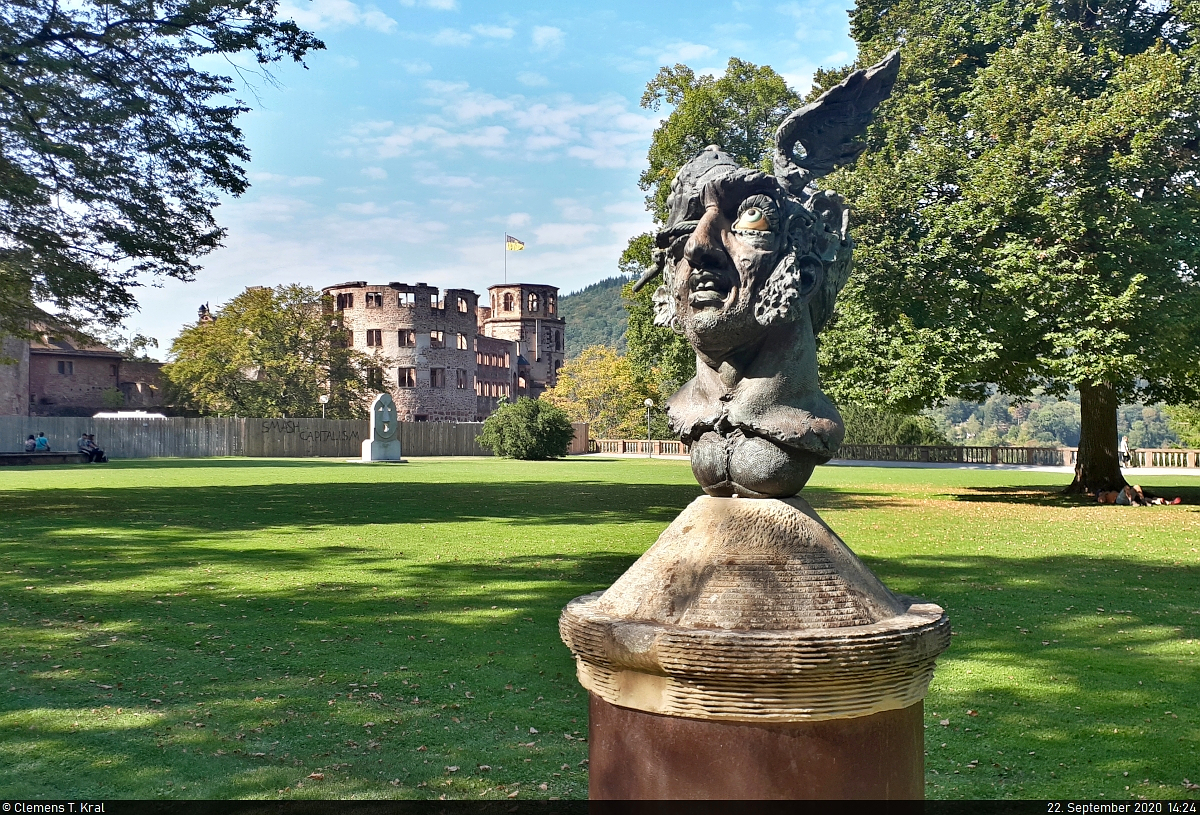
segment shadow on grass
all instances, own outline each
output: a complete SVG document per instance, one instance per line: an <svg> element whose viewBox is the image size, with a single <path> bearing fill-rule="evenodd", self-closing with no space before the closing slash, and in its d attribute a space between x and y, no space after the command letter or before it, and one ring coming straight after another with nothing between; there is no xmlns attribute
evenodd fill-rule
<svg viewBox="0 0 1200 815"><path fill-rule="evenodd" d="M1018 487L1002 486L976 486L965 488L960 492L947 492L947 496L957 501L973 503L1002 503L1031 506L1066 507L1097 504L1096 496L1064 494L1065 485L1023 485ZM1181 497L1186 505L1200 505L1200 487L1193 484L1161 486L1156 484L1145 487L1145 492L1150 495L1168 498Z"/></svg>
<svg viewBox="0 0 1200 815"><path fill-rule="evenodd" d="M0 648L7 680L0 698L0 786L10 797L227 798L276 795L437 797L495 795L499 785L550 785L537 795L578 796L586 792L586 745L564 736L586 729L586 705L569 655L558 639L556 619L567 600L611 584L635 559L635 551L699 492L695 485L471 481L453 483L288 484L214 487L44 489L0 493L6 513L0 536ZM956 631L927 703L951 724L930 723L928 766L945 791L964 797L1101 795L1122 772L1177 784L1200 749L1193 656L1185 642L1198 636L1200 575L1195 567L1100 554L1094 557L914 554L866 559L890 587L946 607ZM447 561L416 531L403 556L371 541L370 525L471 523L488 521L501 531L472 557ZM642 524L624 552L607 545L580 552L548 541L568 524L584 530L594 523L615 530ZM817 509L903 506L891 496L819 488L804 494ZM336 545L243 533L324 529L356 526L366 540ZM502 557L504 526L547 529L536 554ZM1010 491L963 490L961 495L1017 502L1036 487ZM317 769L326 776L320 788L305 778ZM991 759L973 769L954 766L979 757Z"/></svg>

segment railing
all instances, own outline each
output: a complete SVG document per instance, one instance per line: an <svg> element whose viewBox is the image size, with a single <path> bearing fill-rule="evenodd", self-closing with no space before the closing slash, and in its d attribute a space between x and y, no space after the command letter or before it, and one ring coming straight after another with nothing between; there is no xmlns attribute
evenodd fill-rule
<svg viewBox="0 0 1200 815"><path fill-rule="evenodd" d="M670 455L686 455L688 451L686 446L682 442L675 440L621 440L601 439L594 440L596 447L595 452L610 454Z"/></svg>
<svg viewBox="0 0 1200 815"><path fill-rule="evenodd" d="M1191 449L1165 448L1151 448L1147 449L1137 449L1129 451L1130 461L1124 466L1142 468L1200 468L1200 451ZM1078 456L1078 448L1063 448L1064 463L1068 466L1074 466Z"/></svg>
<svg viewBox="0 0 1200 815"><path fill-rule="evenodd" d="M975 447L900 445L866 445L842 444L834 459L862 461L886 461L1007 465L1062 466L1064 462L1063 450L1059 448L1039 447Z"/></svg>

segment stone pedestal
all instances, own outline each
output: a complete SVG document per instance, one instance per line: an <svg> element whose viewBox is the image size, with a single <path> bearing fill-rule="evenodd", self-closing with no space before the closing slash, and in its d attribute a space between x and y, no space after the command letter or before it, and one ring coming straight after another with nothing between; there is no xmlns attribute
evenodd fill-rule
<svg viewBox="0 0 1200 815"><path fill-rule="evenodd" d="M362 461L388 461L399 462L403 461L401 453L401 444L399 439L393 438L389 440L377 440L367 439L362 442Z"/></svg>
<svg viewBox="0 0 1200 815"><path fill-rule="evenodd" d="M591 695L591 791L594 798L918 798L923 796L923 747L922 706L937 656L949 645L949 622L940 607L891 593L801 499L745 499L704 497L692 503L613 587L568 603L559 622L561 636L576 657L578 678Z"/></svg>

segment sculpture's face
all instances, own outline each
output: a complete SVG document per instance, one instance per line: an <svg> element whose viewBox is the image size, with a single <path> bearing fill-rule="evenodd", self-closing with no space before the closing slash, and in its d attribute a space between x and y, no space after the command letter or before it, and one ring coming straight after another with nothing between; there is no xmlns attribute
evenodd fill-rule
<svg viewBox="0 0 1200 815"><path fill-rule="evenodd" d="M389 440L395 437L397 429L396 421L397 409L394 402L388 394L381 394L374 402L374 420L373 439L378 440Z"/></svg>
<svg viewBox="0 0 1200 815"><path fill-rule="evenodd" d="M710 181L703 189L704 213L691 235L677 239L670 251L675 314L692 344L705 355L718 359L757 340L764 332L755 315L755 306L762 287L786 251L784 206L779 201L777 184L769 176L747 173Z"/></svg>

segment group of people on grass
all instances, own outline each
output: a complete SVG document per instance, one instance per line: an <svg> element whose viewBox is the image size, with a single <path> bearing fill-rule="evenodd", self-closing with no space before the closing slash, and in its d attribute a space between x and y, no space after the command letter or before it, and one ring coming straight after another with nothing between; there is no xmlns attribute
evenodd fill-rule
<svg viewBox="0 0 1200 815"><path fill-rule="evenodd" d="M89 463L102 463L108 461L106 454L96 443L94 434L83 433L77 443L77 449L79 453L86 456ZM44 432L39 432L36 437L30 433L24 444L24 451L28 453L52 452L49 441L45 436Z"/></svg>

